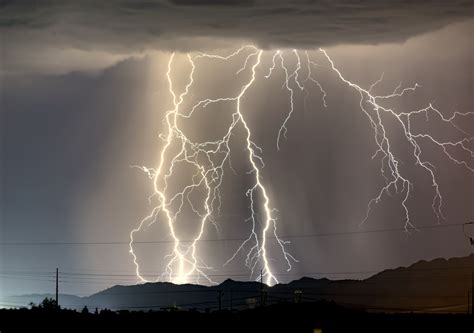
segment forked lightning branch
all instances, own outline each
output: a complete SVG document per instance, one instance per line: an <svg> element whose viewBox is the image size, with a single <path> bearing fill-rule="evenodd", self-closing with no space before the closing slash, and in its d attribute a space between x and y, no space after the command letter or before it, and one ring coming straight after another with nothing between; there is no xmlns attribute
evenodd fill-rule
<svg viewBox="0 0 474 333"><path fill-rule="evenodd" d="M454 163L473 172L474 138L456 124L456 118L471 117L474 112L455 112L447 116L430 103L421 109L411 110L399 110L388 107L390 100L414 93L421 87L418 82L408 87L398 86L388 94L378 96L372 91L382 81L383 76L367 88L347 79L324 49L318 49L325 63L317 63L311 57L312 52L295 50L264 51L252 46L244 46L227 56L203 53L187 54L190 69L185 86L179 92L174 79L177 70L174 66L176 54L172 54L169 59L166 76L173 107L165 113L166 132L161 135L164 143L159 153L159 165L152 167L139 166L149 177L153 185L153 194L156 204L130 233L130 250L139 280L146 283L134 246L135 234L153 223L163 223L169 231L173 245L170 253L162 254L165 268L155 281L170 281L176 283L215 283L208 274L211 269L200 254L200 246L209 223L217 223L215 217L220 211L223 179L227 170L231 168L231 136L244 133L244 150L249 168L248 173L253 179L242 200L249 201L248 221L250 225L247 238L236 248L234 253L223 265L243 257L251 279L259 279L262 271L263 282L270 286L279 283L278 274L273 267L270 258L282 260L289 272L297 260L287 249L287 241L280 237L278 225L286 221L277 221L275 214L276 209L270 199L266 186L263 149L254 142L254 134L245 115L253 110L243 108L242 101L257 80L272 80L275 71L283 71L282 87L288 92L289 107L279 129L275 142L277 150L288 134L287 126L295 110L294 101L296 90L316 90L321 96L323 108L327 106L326 98L331 92L325 90L316 73L322 66L330 69L333 77L351 89L360 99L360 104L353 107L368 119L367 129L373 132L373 138L377 148L372 157L380 160L380 173L386 183L367 204L367 213L363 223L369 218L372 209L385 197L397 193L401 195L400 208L405 216L402 222L406 230L417 229L411 218L408 205L415 183L399 166L405 162L395 152L387 130L387 120L394 121L408 146L417 166L430 177L433 215L440 221L444 219L442 190L437 180L437 169L431 161L424 159L422 147L429 147ZM190 107L184 107L186 99L191 97L194 84L195 69L204 62L228 65L239 63L235 76L245 77L237 93L199 100ZM191 118L212 104L221 104L221 110L231 115L229 123L224 124L224 135L212 141L193 141L180 124L182 120ZM444 141L433 134L414 131L412 121L418 117L436 118L460 133L461 139L453 141ZM198 217L198 230L192 238L183 240L176 230L176 223L182 218L185 205ZM175 192L169 184L173 177L179 177L177 170L182 164L193 169L194 173L190 182ZM205 194L196 200L192 193L203 189ZM277 244L270 253L269 240Z"/></svg>

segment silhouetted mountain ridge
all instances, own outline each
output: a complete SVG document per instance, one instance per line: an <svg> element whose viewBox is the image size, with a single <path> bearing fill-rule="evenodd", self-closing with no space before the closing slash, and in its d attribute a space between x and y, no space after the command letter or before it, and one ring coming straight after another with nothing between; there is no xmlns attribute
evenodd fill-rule
<svg viewBox="0 0 474 333"><path fill-rule="evenodd" d="M383 271L363 280L331 280L324 278L303 277L285 284L279 284L269 287L254 281L245 282L227 279L218 285L208 286L189 284L178 285L167 282L146 283L137 285L117 285L87 297L80 297L69 295L60 295L60 302L64 307L79 308L86 306L90 309L99 308L139 310L182 309L214 310L219 308L238 309L255 307L261 303L272 304L283 302L295 302L327 300L345 305L367 309L389 311L418 311L463 312L467 311L467 294L471 287L472 272L474 268L474 253L466 257L446 259L440 258L429 261L421 260L407 267L400 267ZM20 303L27 304L31 301L38 303L38 295L25 295L5 299L5 303Z"/></svg>

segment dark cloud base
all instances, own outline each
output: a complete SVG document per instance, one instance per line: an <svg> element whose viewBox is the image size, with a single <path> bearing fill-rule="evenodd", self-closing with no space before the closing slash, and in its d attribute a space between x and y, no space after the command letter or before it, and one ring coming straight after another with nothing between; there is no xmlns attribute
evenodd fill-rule
<svg viewBox="0 0 474 333"><path fill-rule="evenodd" d="M353 0L325 1L297 0L293 1L271 0L112 0L105 1L37 0L0 1L0 25L2 61L0 68L0 75L24 73L66 73L72 71L96 71L110 66L128 57L153 51L180 51L184 52L233 48L239 45L252 43L264 49L287 48L309 49L344 44L374 44L403 41L410 37L437 29L454 22L462 21L473 17L473 2L468 0L433 0L429 1L413 0L378 1L374 0L359 1Z"/></svg>
<svg viewBox="0 0 474 333"><path fill-rule="evenodd" d="M202 44L190 41L178 44L171 42L176 39L208 38L239 39L254 42L263 47L301 47L306 48L346 43L376 43L397 41L473 16L473 2L464 0L408 1L404 0L388 1L369 0L365 1L321 1L301 0L297 1L265 0L152 0L148 1L112 0L102 2L57 0L43 1L2 1L0 15L0 26L6 45L13 45L31 42L49 44L60 47L94 48L103 50L118 49L177 49L190 50L202 48Z"/></svg>

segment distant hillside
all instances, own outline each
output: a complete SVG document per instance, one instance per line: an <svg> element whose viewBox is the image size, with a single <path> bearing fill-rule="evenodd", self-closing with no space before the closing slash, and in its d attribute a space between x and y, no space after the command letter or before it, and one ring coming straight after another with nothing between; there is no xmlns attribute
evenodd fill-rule
<svg viewBox="0 0 474 333"><path fill-rule="evenodd" d="M210 287L190 284L180 285L169 283L150 283L128 286L115 286L88 297L80 297L69 295L60 295L60 303L65 307L80 309L86 304L90 310L98 308L141 310L169 308L182 309L214 310L218 308L220 299L221 308L243 309L260 305L262 294L265 304L273 304L281 302L296 302L322 300L334 301L343 305L377 311L467 312L467 296L471 286L474 267L474 254L467 257L448 259L436 259L432 261L421 261L410 266L384 271L364 280L343 280L333 281L326 279L316 279L305 277L287 284L279 284L272 287L263 286L265 292L261 293L262 284L255 282L242 282L227 280L219 285ZM7 304L27 304L31 302L39 303L44 297L52 295L26 295L6 298L1 301Z"/></svg>

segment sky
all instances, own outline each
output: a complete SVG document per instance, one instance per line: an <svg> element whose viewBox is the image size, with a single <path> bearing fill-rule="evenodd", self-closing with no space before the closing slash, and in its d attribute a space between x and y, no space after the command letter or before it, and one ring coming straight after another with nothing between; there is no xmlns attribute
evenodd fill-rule
<svg viewBox="0 0 474 333"><path fill-rule="evenodd" d="M340 80L318 48L324 48L344 77L367 89L383 75L383 81L374 88L375 94L390 94L399 83L409 87L419 83L417 90L383 104L404 112L433 105L447 117L473 111L473 5L468 1L396 1L384 6L377 1L227 1L118 1L98 2L40 1L5 1L0 4L1 55L0 70L0 159L0 295L55 291L51 273L58 267L63 274L60 292L86 295L118 283L136 283L135 266L128 247L129 234L153 208L148 199L153 192L153 184L144 172L132 166L157 167L164 143L158 134L166 133L165 112L173 106L166 75L171 54L176 51L172 75L177 89L184 89L190 68L185 53L197 55L201 52L229 55L245 44L264 49L256 80L240 105L265 163L261 176L277 218L279 236L290 236L286 249L297 260L289 273L277 244L271 243L268 256L273 270L283 283L305 275L333 278L363 278L380 270L409 265L420 260L466 256L473 251L466 236L474 236L474 227L458 225L473 220L474 171L473 157L457 148L449 151L466 165L451 162L440 147L421 139L422 157L434 164L446 218L438 221L431 207L434 191L429 175L415 165L412 152L394 119L386 119L386 129L403 171L414 185L407 204L413 225L420 230L369 232L373 230L404 229L405 219L402 203L404 192L385 197L373 207L365 224L367 205L385 183L380 171L380 158L371 158L376 150L374 131L359 105L360 95ZM245 133L240 126L232 137L232 169L226 164L220 215L215 215L216 227L208 223L199 252L214 280L251 278L242 252L230 264L223 266L249 232L249 198L245 194L252 182L245 150ZM246 51L227 62L202 59L196 69L192 100L233 94L249 79L250 67L240 75L234 74L245 62ZM287 125L287 135L276 146L278 133L290 107L288 90L284 88L284 71L278 65L269 79L265 78L276 49L280 49L291 72L298 66L293 48L304 58L306 49L315 63L314 74L326 93L325 101L317 85L309 83L302 92L295 85L294 111ZM197 141L210 140L226 133L232 107L222 103L210 106L182 124L185 134ZM414 132L429 133L439 140L459 140L474 134L473 115L454 118L453 125L444 123L437 116L420 116L413 120ZM171 243L138 243L134 248L142 271L158 275L164 270ZM170 241L169 230L161 218L135 235L138 241ZM196 234L197 218L186 211L176 224L179 236L186 240ZM170 182L172 189L189 179L189 170L177 170ZM260 229L262 197L256 197L258 224ZM472 139L465 144L473 149Z"/></svg>

